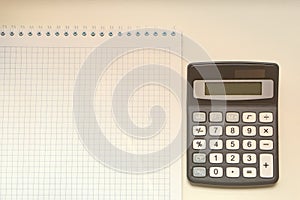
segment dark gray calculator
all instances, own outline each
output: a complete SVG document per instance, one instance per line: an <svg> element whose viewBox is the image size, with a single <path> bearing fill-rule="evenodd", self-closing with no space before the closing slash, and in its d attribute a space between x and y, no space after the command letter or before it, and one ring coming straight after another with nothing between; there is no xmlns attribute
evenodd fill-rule
<svg viewBox="0 0 300 200"><path fill-rule="evenodd" d="M188 65L187 110L187 140L188 144L187 155L187 176L191 183L196 184L203 184L225 186L252 186L267 185L276 183L279 177L278 150L278 76L279 72L278 65L274 63L250 62L219 62L213 63L204 62L200 63L192 63Z"/></svg>

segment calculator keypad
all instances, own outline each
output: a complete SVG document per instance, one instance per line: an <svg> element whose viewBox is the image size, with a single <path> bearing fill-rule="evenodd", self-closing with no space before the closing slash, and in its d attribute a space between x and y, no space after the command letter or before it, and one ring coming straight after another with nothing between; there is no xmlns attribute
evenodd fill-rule
<svg viewBox="0 0 300 200"><path fill-rule="evenodd" d="M221 179L225 182L232 180L243 182L244 179L257 181L274 177L274 155L273 157L274 144L273 137L275 133L274 126L274 117L273 112L247 111L238 112L234 111L223 112L219 111L209 112L211 111L198 111L193 113L192 140L193 155L192 153L192 173L195 178L211 180Z"/></svg>

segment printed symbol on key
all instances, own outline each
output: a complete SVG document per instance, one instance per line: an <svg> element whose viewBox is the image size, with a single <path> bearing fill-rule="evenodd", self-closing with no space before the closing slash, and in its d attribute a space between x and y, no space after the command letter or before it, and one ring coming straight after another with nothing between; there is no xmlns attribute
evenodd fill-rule
<svg viewBox="0 0 300 200"><path fill-rule="evenodd" d="M199 133L203 133L204 131L201 127L197 127L199 128L196 128L196 132Z"/></svg>
<svg viewBox="0 0 300 200"><path fill-rule="evenodd" d="M201 139L197 139L193 141L193 149L199 149L197 150L204 149L206 148L206 141Z"/></svg>
<svg viewBox="0 0 300 200"><path fill-rule="evenodd" d="M245 122L252 123L256 121L256 113L252 112L244 112L243 115L243 121Z"/></svg>
<svg viewBox="0 0 300 200"><path fill-rule="evenodd" d="M269 129L268 128L264 128L264 133L269 133Z"/></svg>
<svg viewBox="0 0 300 200"><path fill-rule="evenodd" d="M201 141L197 141L196 144L197 142L198 147L202 147L203 145Z"/></svg>
<svg viewBox="0 0 300 200"><path fill-rule="evenodd" d="M269 166L269 165L266 161L263 166L266 168L270 167Z"/></svg>

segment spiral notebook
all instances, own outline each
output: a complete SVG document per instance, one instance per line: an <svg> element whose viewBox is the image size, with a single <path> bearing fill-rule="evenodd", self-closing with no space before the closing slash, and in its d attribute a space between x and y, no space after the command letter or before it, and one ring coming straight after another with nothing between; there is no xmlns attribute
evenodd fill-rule
<svg viewBox="0 0 300 200"><path fill-rule="evenodd" d="M181 199L181 126L181 83L182 61L176 55L181 53L181 34L172 30L146 28L131 30L98 27L9 27L3 26L0 30L0 99L1 118L0 139L0 199L113 199L140 199L152 200Z"/></svg>

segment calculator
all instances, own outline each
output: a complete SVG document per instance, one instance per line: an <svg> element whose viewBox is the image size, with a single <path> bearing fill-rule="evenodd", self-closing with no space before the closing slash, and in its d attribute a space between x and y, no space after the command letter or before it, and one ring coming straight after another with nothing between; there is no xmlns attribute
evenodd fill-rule
<svg viewBox="0 0 300 200"><path fill-rule="evenodd" d="M188 64L187 79L188 83L187 92L187 176L191 184L215 185L222 186L257 186L268 185L276 183L279 177L278 150L278 78L279 70L278 65L274 63L256 62L202 62Z"/></svg>

